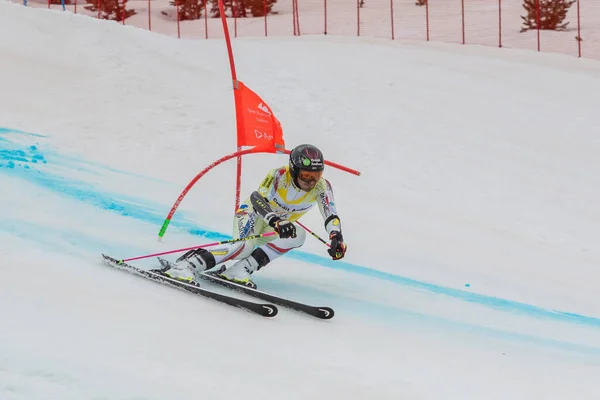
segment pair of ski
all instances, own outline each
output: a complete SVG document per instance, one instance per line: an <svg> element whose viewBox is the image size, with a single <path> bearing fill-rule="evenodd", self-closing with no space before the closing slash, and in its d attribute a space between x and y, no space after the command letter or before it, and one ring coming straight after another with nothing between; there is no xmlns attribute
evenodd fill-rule
<svg viewBox="0 0 600 400"><path fill-rule="evenodd" d="M215 300L265 317L273 317L277 315L278 311L277 305L310 315L317 318L324 319L331 319L334 315L334 310L329 307L320 307L308 305L260 291L249 287L225 280L217 276L206 273L201 273L201 278L207 281L218 285L262 300L269 303L259 303L250 301L216 292L196 284L183 282L169 277L161 273L160 270L145 270L123 262L112 257L102 254L104 261L109 265L152 280L161 283L177 288L185 290L191 293ZM165 265L162 259L161 264Z"/></svg>

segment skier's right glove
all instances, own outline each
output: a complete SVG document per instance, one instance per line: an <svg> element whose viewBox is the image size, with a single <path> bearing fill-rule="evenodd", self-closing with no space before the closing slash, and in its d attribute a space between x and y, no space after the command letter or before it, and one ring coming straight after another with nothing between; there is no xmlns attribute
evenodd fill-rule
<svg viewBox="0 0 600 400"><path fill-rule="evenodd" d="M296 228L294 224L287 220L283 220L279 217L275 216L269 220L269 225L274 228L275 232L279 233L279 237L284 239L287 238L296 238Z"/></svg>
<svg viewBox="0 0 600 400"><path fill-rule="evenodd" d="M333 260L338 260L344 257L347 247L343 240L342 232L337 231L333 231L330 235L331 242L330 247L328 251Z"/></svg>

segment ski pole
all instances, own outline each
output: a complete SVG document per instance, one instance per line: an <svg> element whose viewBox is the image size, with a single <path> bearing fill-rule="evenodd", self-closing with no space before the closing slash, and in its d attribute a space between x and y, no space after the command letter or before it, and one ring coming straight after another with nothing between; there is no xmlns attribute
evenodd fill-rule
<svg viewBox="0 0 600 400"><path fill-rule="evenodd" d="M295 221L295 222L320 241L327 246L330 247L330 244L328 243L323 239L304 225L298 221Z"/></svg>
<svg viewBox="0 0 600 400"><path fill-rule="evenodd" d="M272 236L278 234L275 232L269 232L265 233L236 239L232 239L223 241L200 245L158 253L140 256L119 260L119 263L121 263L153 257L169 254L191 250L201 248L209 247L223 244L234 243L238 242L251 240L256 239L262 237Z"/></svg>

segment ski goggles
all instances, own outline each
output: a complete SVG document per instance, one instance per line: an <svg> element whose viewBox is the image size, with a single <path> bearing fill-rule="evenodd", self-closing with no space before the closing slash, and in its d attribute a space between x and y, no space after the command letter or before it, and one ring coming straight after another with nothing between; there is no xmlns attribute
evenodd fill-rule
<svg viewBox="0 0 600 400"><path fill-rule="evenodd" d="M300 170L298 175L298 179L304 182L309 183L313 181L318 182L321 178L323 175L323 170L319 171L312 171Z"/></svg>

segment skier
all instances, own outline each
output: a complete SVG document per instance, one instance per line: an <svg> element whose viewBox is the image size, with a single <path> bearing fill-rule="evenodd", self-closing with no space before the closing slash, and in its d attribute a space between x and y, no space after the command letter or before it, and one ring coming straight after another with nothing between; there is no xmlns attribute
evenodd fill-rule
<svg viewBox="0 0 600 400"><path fill-rule="evenodd" d="M313 145L305 144L296 147L290 152L289 166L283 166L270 171L260 185L239 207L234 218L234 239L275 231L279 235L221 245L210 249L200 248L185 253L166 269L163 273L173 278L193 283L199 274L229 260L239 260L226 269L222 266L217 272L219 277L254 288L257 288L251 278L251 274L291 250L303 246L306 236L304 230L296 229L294 223L317 203L324 220L324 224L330 240L329 254L334 261L344 257L347 247L344 242L339 218L337 214L332 188L329 182L322 177L324 169L324 159L320 150Z"/></svg>

